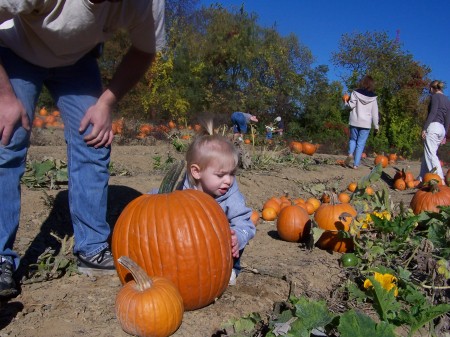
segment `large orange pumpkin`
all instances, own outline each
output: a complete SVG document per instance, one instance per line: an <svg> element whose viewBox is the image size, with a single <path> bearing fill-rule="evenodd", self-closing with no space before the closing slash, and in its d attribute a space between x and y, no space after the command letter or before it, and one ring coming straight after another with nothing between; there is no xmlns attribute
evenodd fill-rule
<svg viewBox="0 0 450 337"><path fill-rule="evenodd" d="M290 242L299 242L310 232L311 224L311 220L306 210L299 206L292 205L284 208L280 213L278 217L277 224L277 231L281 239Z"/></svg>
<svg viewBox="0 0 450 337"><path fill-rule="evenodd" d="M450 187L442 185L438 185L434 180L429 186L426 186L418 190L414 195L411 201L410 206L416 215L424 211L439 212L438 206L450 206Z"/></svg>
<svg viewBox="0 0 450 337"><path fill-rule="evenodd" d="M122 212L115 225L112 237L112 251L115 259L121 256L128 256L144 269L149 276L160 276L165 277L172 281L178 289L183 299L185 310L194 310L210 304L227 288L232 268L231 242L230 227L226 216L219 204L210 196L205 193L195 190L185 190L162 194L143 194L128 204ZM118 275L122 283L126 283L131 278L131 274L116 262Z"/></svg>
<svg viewBox="0 0 450 337"><path fill-rule="evenodd" d="M183 300L176 287L168 279L161 277L154 277L150 278L140 266L126 256L122 256L117 261L132 273L134 279L125 284L117 294L115 304L116 316L123 330L129 334L141 337L166 337L171 335L181 326L184 311L183 304Z"/></svg>

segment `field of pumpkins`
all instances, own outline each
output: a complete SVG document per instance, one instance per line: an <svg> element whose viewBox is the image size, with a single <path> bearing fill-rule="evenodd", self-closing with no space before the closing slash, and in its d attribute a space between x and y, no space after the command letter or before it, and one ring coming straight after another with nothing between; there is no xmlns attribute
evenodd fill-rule
<svg viewBox="0 0 450 337"><path fill-rule="evenodd" d="M322 153L321 146L304 140L269 143L257 138L241 145L253 163L248 169L239 169L236 178L248 206L253 209L252 220L256 226L256 234L244 251L241 260L242 269L235 286L228 286L230 260L221 255L226 251L227 240L219 239L223 221L206 200L193 201L194 196L163 195L142 204L148 191L159 186L168 169L185 156L186 135L195 136L195 127L164 124L156 126L117 120L117 139L112 151L108 222L119 231L125 233L112 238L113 250L126 258L116 256L119 273L114 277L88 277L77 274L70 269L72 227L67 206L67 187L52 180L48 185L23 185L23 208L16 249L24 256L23 265L33 261L40 267L23 276L21 295L8 303L2 303L2 333L21 337L42 336L179 336L360 336L353 331L363 331L374 336L444 336L449 326L450 264L450 192L435 175L420 184L415 181L421 163L390 155L368 154L357 171L342 165L345 156ZM37 167L43 158L59 160L50 172L56 176L66 160L65 147L62 141L54 146L30 146L29 153L30 167ZM55 274L55 261L67 261L65 273ZM130 215L117 222L128 204L136 207ZM157 274L167 274L176 288L159 279ZM34 179L30 169L25 176L27 183ZM50 134L48 126L40 131ZM134 141L122 142L123 137ZM169 204L171 211L163 211ZM145 217L146 222L135 220Z"/></svg>

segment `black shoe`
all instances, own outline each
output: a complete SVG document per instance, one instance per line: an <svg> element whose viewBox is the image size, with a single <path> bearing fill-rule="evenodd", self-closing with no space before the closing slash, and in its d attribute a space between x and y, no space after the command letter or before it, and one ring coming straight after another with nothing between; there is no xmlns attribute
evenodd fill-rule
<svg viewBox="0 0 450 337"><path fill-rule="evenodd" d="M15 296L18 292L15 282L13 278L13 274L14 268L12 263L7 259L0 257L0 298L7 298Z"/></svg>
<svg viewBox="0 0 450 337"><path fill-rule="evenodd" d="M95 255L90 257L86 257L81 254L78 254L78 259L77 264L79 272L90 276L97 275L112 275L116 274L116 271L112 254L109 248L105 248L104 250Z"/></svg>

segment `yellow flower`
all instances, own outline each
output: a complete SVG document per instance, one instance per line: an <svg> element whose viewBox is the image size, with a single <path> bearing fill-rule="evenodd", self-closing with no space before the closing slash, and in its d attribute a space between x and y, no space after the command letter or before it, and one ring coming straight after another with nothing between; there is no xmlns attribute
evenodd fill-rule
<svg viewBox="0 0 450 337"><path fill-rule="evenodd" d="M389 291L394 288L394 296L398 296L398 289L396 284L397 280L398 279L394 276L390 274L383 274L376 272L374 272L374 277L377 282L385 289ZM367 289L373 286L372 282L368 279L367 278L364 282L364 288Z"/></svg>

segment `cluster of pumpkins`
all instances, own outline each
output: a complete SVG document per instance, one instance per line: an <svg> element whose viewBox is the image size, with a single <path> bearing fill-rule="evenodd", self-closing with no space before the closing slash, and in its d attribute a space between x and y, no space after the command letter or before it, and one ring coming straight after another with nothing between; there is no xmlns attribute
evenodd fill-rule
<svg viewBox="0 0 450 337"><path fill-rule="evenodd" d="M157 132L167 133L172 130L176 130L185 131L180 138L188 141L191 137L191 133L194 132L196 133L201 131L202 128L200 124L190 125L185 126L181 124L177 125L174 121L170 121L166 124L155 125L150 123L142 123L136 127L138 128L133 127L133 130L136 130L136 139L143 139L152 134L150 133ZM125 130L125 123L124 118L121 118L113 120L112 125L112 130L115 135L122 135Z"/></svg>
<svg viewBox="0 0 450 337"><path fill-rule="evenodd" d="M64 125L60 116L60 114L59 110L57 110L49 111L46 107L42 107L36 113L32 123L33 127L40 128L64 128Z"/></svg>
<svg viewBox="0 0 450 337"><path fill-rule="evenodd" d="M311 197L306 200L302 198L291 199L286 196L276 197L272 197L264 203L262 211L262 218L267 221L276 221L278 235L284 240L290 242L300 242L306 239L310 232L313 218L318 227L324 230L324 231L316 243L319 248L339 252L345 252L353 250L353 241L351 237L346 238L342 237L339 231L349 231L351 222L357 214L356 209L349 203L350 199L350 195L345 190L338 194L333 192L326 192L319 198ZM352 182L348 187L349 191L354 192L356 188L356 183ZM371 187L367 192L374 193Z"/></svg>

